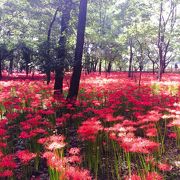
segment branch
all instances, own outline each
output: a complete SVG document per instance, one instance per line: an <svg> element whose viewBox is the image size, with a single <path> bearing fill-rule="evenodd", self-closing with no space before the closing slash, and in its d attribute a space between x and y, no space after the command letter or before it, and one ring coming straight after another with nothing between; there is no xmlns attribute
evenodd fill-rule
<svg viewBox="0 0 180 180"><path fill-rule="evenodd" d="M55 12L52 20L49 26L48 31L47 40L49 44L51 33L52 27L56 19L57 14L59 10L59 7L58 7Z"/></svg>

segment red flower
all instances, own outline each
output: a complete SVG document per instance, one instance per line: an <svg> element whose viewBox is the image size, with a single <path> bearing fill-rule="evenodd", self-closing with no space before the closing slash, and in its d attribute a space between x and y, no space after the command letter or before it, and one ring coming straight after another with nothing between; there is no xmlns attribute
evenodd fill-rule
<svg viewBox="0 0 180 180"><path fill-rule="evenodd" d="M146 130L146 135L149 137L153 137L157 136L157 129L155 128L150 128Z"/></svg>
<svg viewBox="0 0 180 180"><path fill-rule="evenodd" d="M13 171L11 170L6 170L2 172L0 172L0 177L12 177L13 175Z"/></svg>
<svg viewBox="0 0 180 180"><path fill-rule="evenodd" d="M163 171L171 171L172 167L171 165L163 163L159 163L158 166L159 169Z"/></svg>
<svg viewBox="0 0 180 180"><path fill-rule="evenodd" d="M69 154L74 155L78 155L80 153L80 149L75 147L76 148L70 148L69 153Z"/></svg>
<svg viewBox="0 0 180 180"><path fill-rule="evenodd" d="M18 151L16 154L19 159L24 163L26 164L32 159L36 157L36 154L29 152L29 150L20 150L22 151Z"/></svg>
<svg viewBox="0 0 180 180"><path fill-rule="evenodd" d="M0 142L0 147L4 148L7 147L7 144L3 142Z"/></svg>
<svg viewBox="0 0 180 180"><path fill-rule="evenodd" d="M98 131L102 130L103 128L100 122L100 121L95 118L90 118L92 119L89 119L83 122L81 126L80 126L78 130L78 134L80 135L83 140L89 140L94 141L96 137L95 136L97 135Z"/></svg>
<svg viewBox="0 0 180 180"><path fill-rule="evenodd" d="M0 150L0 159L3 155L3 154Z"/></svg>
<svg viewBox="0 0 180 180"><path fill-rule="evenodd" d="M75 155L68 157L67 161L68 159L68 162L75 163L81 163L81 158L78 156Z"/></svg>
<svg viewBox="0 0 180 180"><path fill-rule="evenodd" d="M169 133L168 136L170 138L175 138L176 139L177 138L177 134L175 133Z"/></svg>
<svg viewBox="0 0 180 180"><path fill-rule="evenodd" d="M65 139L65 137L61 135L53 135L51 136L50 136L46 138L42 138L38 140L38 143L43 144L45 148L52 151L56 149L60 149L64 147L66 144L64 141Z"/></svg>
<svg viewBox="0 0 180 180"><path fill-rule="evenodd" d="M135 174L132 175L127 177L126 176L125 180L141 180L141 177Z"/></svg>
<svg viewBox="0 0 180 180"><path fill-rule="evenodd" d="M6 114L7 119L8 119L12 120L17 118L19 115L20 114L13 112L15 113L10 113Z"/></svg>
<svg viewBox="0 0 180 180"><path fill-rule="evenodd" d="M139 137L138 138L132 137L134 138L130 137L124 137L120 140L123 142L120 142L120 143L124 149L128 152L136 152L143 153L147 154L152 152L156 149L158 148L159 144L155 142L150 141L147 139Z"/></svg>
<svg viewBox="0 0 180 180"><path fill-rule="evenodd" d="M9 168L13 168L13 169L17 167L16 163L14 162L13 157L12 155L7 155L2 158L1 159L0 163L0 167L5 168L5 167Z"/></svg>
<svg viewBox="0 0 180 180"><path fill-rule="evenodd" d="M163 177L157 173L155 172L148 172L147 177L146 175L146 180L163 180Z"/></svg>
<svg viewBox="0 0 180 180"><path fill-rule="evenodd" d="M150 155L151 156L146 157L146 159L145 159L147 163L149 163L154 166L156 165L156 163L154 157Z"/></svg>
<svg viewBox="0 0 180 180"><path fill-rule="evenodd" d="M4 136L6 134L6 130L1 128L0 131L0 136Z"/></svg>
<svg viewBox="0 0 180 180"><path fill-rule="evenodd" d="M82 180L87 179L85 180L90 180L92 179L88 170L77 168L70 166L66 171L66 177L70 180L70 179L77 180Z"/></svg>
<svg viewBox="0 0 180 180"><path fill-rule="evenodd" d="M30 134L26 133L28 132L22 131L19 136L19 138L26 139L30 138L31 137Z"/></svg>

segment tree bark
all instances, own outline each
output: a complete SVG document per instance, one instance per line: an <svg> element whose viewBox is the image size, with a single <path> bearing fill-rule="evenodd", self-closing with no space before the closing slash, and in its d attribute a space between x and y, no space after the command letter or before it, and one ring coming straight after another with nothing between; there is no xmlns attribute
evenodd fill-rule
<svg viewBox="0 0 180 180"><path fill-rule="evenodd" d="M30 50L26 47L24 47L23 50L23 57L25 61L25 69L26 75L27 77L29 73L29 69L30 57Z"/></svg>
<svg viewBox="0 0 180 180"><path fill-rule="evenodd" d="M58 62L55 68L55 79L54 90L54 94L62 94L63 92L63 87L64 69L64 63L66 55L66 47L67 35L69 24L71 9L71 1L64 1L64 7L62 12L61 27L61 32L59 42L59 47L57 56L58 58Z"/></svg>
<svg viewBox="0 0 180 180"><path fill-rule="evenodd" d="M71 101L75 101L77 98L78 93L79 89L80 78L82 69L82 57L83 53L84 39L85 29L86 23L87 5L88 0L81 0L80 2L79 11L78 24L77 35L77 39L75 53L74 65L73 69L73 73L71 78L69 91L68 94L67 99Z"/></svg>
<svg viewBox="0 0 180 180"><path fill-rule="evenodd" d="M100 58L99 63L99 73L101 76L102 68L102 60Z"/></svg>
<svg viewBox="0 0 180 180"><path fill-rule="evenodd" d="M130 52L129 65L128 77L132 77L132 66L133 56L132 43L132 39L129 40Z"/></svg>
<svg viewBox="0 0 180 180"><path fill-rule="evenodd" d="M109 60L107 71L109 74L111 72L112 64L111 60L110 62Z"/></svg>
<svg viewBox="0 0 180 180"><path fill-rule="evenodd" d="M52 20L49 25L47 37L47 57L45 57L46 59L46 70L45 70L46 72L47 84L49 84L51 80L51 74L50 59L50 40L52 28L54 23L56 19L57 14L59 10L59 8L57 8L55 12Z"/></svg>
<svg viewBox="0 0 180 180"><path fill-rule="evenodd" d="M14 62L13 54L12 54L9 59L10 59L9 66L9 74L12 74L13 70L13 60Z"/></svg>
<svg viewBox="0 0 180 180"><path fill-rule="evenodd" d="M0 81L2 78L2 60L0 58Z"/></svg>
<svg viewBox="0 0 180 180"><path fill-rule="evenodd" d="M158 40L159 58L159 65L158 76L158 80L161 81L162 77L162 75L165 71L165 69L167 65L170 61L167 58L167 53L169 49L170 41L170 37L166 36L167 27L170 23L170 33L174 32L173 31L174 26L176 21L176 11L177 5L175 2L171 1L169 2L171 3L169 7L170 9L169 14L167 14L167 18L166 19L163 15L163 3L165 2L161 1L160 6L159 23L158 36ZM165 40L166 39L168 40Z"/></svg>

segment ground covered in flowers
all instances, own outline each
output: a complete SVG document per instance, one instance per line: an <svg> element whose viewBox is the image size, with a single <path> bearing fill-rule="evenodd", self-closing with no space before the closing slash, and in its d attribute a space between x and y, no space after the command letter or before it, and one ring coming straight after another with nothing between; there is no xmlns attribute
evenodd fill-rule
<svg viewBox="0 0 180 180"><path fill-rule="evenodd" d="M176 180L180 179L180 92L180 74L164 74L162 82L156 81L155 75L148 73L142 73L141 83L138 74L135 74L133 78L127 78L127 73L117 73L105 74L100 75L96 74L82 75L79 94L77 102L73 104L66 102L65 97L58 97L53 95L53 82L46 86L44 75L36 74L32 77L26 77L22 74L15 74L11 77L6 76L0 83L0 179L10 179L31 180L36 179L49 180L87 180L92 179L105 180L117 180L121 179L130 180L155 180L168 179ZM66 96L69 85L69 74L66 74L64 84L64 96Z"/></svg>

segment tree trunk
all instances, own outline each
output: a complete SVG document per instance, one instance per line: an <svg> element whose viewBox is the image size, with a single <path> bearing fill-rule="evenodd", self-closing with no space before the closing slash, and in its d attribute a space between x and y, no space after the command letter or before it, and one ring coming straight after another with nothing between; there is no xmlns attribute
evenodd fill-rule
<svg viewBox="0 0 180 180"><path fill-rule="evenodd" d="M50 56L50 40L52 28L54 23L56 19L57 14L59 10L59 8L57 8L55 12L52 20L50 24L49 25L47 37L47 57L45 57L46 59L46 63L45 61L46 65L45 64L46 68L46 71L45 69L46 73L46 77L47 85L50 83L51 79L51 71L50 62L51 64L50 59L51 59Z"/></svg>
<svg viewBox="0 0 180 180"><path fill-rule="evenodd" d="M79 11L78 24L77 35L77 39L75 53L74 65L73 69L73 73L71 78L69 91L68 94L67 99L71 101L76 100L77 98L79 87L81 73L82 67L82 58L83 52L84 38L86 22L87 6L87 0L81 0L80 3Z"/></svg>
<svg viewBox="0 0 180 180"><path fill-rule="evenodd" d="M50 83L51 79L51 68L50 67L46 67L46 77L47 85Z"/></svg>
<svg viewBox="0 0 180 180"><path fill-rule="evenodd" d="M129 65L128 77L132 77L132 65L133 57L132 44L132 39L130 39L129 42L130 48L130 52Z"/></svg>
<svg viewBox="0 0 180 180"><path fill-rule="evenodd" d="M2 78L2 60L0 58L0 81Z"/></svg>
<svg viewBox="0 0 180 180"><path fill-rule="evenodd" d="M99 73L101 76L102 66L102 60L100 58L99 65Z"/></svg>
<svg viewBox="0 0 180 180"><path fill-rule="evenodd" d="M64 6L61 22L61 33L59 41L59 47L57 56L58 58L58 62L55 68L55 79L54 90L54 94L62 94L63 92L63 87L64 69L64 63L66 55L66 49L67 33L69 25L70 16L71 10L71 1L64 1Z"/></svg>
<svg viewBox="0 0 180 180"><path fill-rule="evenodd" d="M109 60L107 71L109 74L111 72L112 64L111 60L110 62Z"/></svg>
<svg viewBox="0 0 180 180"><path fill-rule="evenodd" d="M98 61L99 60L95 59L93 70L95 72L96 72Z"/></svg>
<svg viewBox="0 0 180 180"><path fill-rule="evenodd" d="M9 70L9 74L12 74L13 70L13 55L11 56L10 57Z"/></svg>
<svg viewBox="0 0 180 180"><path fill-rule="evenodd" d="M155 62L151 62L153 63L153 76L155 73Z"/></svg>
<svg viewBox="0 0 180 180"><path fill-rule="evenodd" d="M22 48L23 58L25 62L25 69L26 75L27 77L29 73L29 69L30 57L30 49L28 47L24 47Z"/></svg>
<svg viewBox="0 0 180 180"><path fill-rule="evenodd" d="M30 53L26 53L25 58L26 66L25 68L26 74L27 77L29 73L29 69L30 57Z"/></svg>

